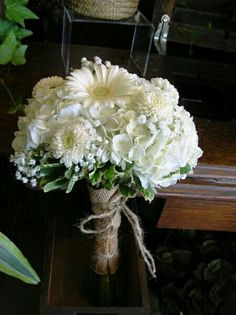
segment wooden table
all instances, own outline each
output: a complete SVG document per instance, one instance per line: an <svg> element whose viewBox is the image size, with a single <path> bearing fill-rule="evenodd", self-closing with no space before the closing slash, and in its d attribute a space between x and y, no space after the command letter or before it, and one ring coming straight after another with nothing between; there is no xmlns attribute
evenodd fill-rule
<svg viewBox="0 0 236 315"><path fill-rule="evenodd" d="M157 226L161 228L187 228L217 230L236 231L236 121L231 120L223 121L219 121L195 118L200 140L200 145L204 152L194 173L186 180L168 188L157 190L157 197L165 198L166 200L162 214ZM39 43L30 45L30 49L27 57L28 63L20 67L13 67L13 73L12 86L14 95L21 95L25 98L30 97L31 91L34 84L42 77L53 75L64 75L64 71L60 55L60 45L54 44ZM0 156L7 156L11 151L11 144L13 137L13 133L16 129L17 115L10 115L6 113L10 103L5 93L1 87L0 92L1 97L0 110ZM128 63L129 52L106 48L86 47L77 47L72 47L73 63L79 62L81 56L86 56L89 58L98 55L113 62L126 67ZM149 67L148 77L158 76L160 72L165 72L166 66L162 59L156 57L151 59L151 63ZM131 64L131 70L136 70L134 69Z"/></svg>

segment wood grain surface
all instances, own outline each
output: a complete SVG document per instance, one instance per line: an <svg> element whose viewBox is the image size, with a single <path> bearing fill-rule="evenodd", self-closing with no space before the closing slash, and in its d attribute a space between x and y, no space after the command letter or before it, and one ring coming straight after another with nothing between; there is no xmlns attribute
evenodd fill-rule
<svg viewBox="0 0 236 315"><path fill-rule="evenodd" d="M221 231L229 231L236 232L236 207L234 202L214 201L194 199L172 198L167 198L162 214L157 225L158 228L190 229L210 230Z"/></svg>

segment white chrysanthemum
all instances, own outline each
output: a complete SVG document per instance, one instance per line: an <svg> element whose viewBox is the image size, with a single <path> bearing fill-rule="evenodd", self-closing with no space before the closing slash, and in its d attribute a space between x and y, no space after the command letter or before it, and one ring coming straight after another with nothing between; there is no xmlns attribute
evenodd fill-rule
<svg viewBox="0 0 236 315"><path fill-rule="evenodd" d="M171 103L166 96L161 90L157 89L153 89L152 91L144 91L136 96L135 102L138 108L138 111L143 114L150 118L153 122L158 122L156 121L168 119L173 112L173 107Z"/></svg>
<svg viewBox="0 0 236 315"><path fill-rule="evenodd" d="M177 90L167 79L159 78L153 78L152 80L151 78L151 82L154 86L159 88L165 94L172 106L176 106L178 104L179 98L179 94Z"/></svg>
<svg viewBox="0 0 236 315"><path fill-rule="evenodd" d="M122 106L130 101L130 97L134 92L135 85L135 81L131 78L128 72L124 69L114 66L107 67L103 64L99 65L94 64L94 71L85 67L81 69L73 71L70 76L67 77L66 85L69 89L76 97L79 101L83 102L85 107L94 105L109 106L113 107L115 105Z"/></svg>
<svg viewBox="0 0 236 315"><path fill-rule="evenodd" d="M64 84L64 79L61 77L55 76L51 76L53 77L49 77L41 79L34 87L32 92L32 96L35 98L39 98L48 97L51 91L52 90L58 87L62 86L63 82Z"/></svg>
<svg viewBox="0 0 236 315"><path fill-rule="evenodd" d="M60 159L60 162L65 164L66 167L70 167L73 164L77 164L82 161L85 156L89 153L91 153L90 150L92 142L95 140L95 131L90 124L82 119L73 122L69 122L64 125L59 127L52 138L51 144L50 148L53 155L56 159Z"/></svg>

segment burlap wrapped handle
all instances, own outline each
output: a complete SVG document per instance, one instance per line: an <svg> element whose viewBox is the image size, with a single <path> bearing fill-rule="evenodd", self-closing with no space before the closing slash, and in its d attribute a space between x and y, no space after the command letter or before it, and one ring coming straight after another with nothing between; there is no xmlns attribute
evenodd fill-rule
<svg viewBox="0 0 236 315"><path fill-rule="evenodd" d="M143 232L140 226L138 218L126 205L126 198L119 192L119 186L115 186L112 190L100 189L95 189L89 186L89 192L93 214L81 221L79 227L82 232L86 234L94 234L94 243L91 261L91 268L98 274L103 275L115 273L119 265L119 255L118 236L118 232L121 221L121 213L123 213L132 227L137 245L151 275L155 277L156 270L154 260L152 256L145 246L143 240ZM86 227L86 224L94 219L94 229L90 229Z"/></svg>

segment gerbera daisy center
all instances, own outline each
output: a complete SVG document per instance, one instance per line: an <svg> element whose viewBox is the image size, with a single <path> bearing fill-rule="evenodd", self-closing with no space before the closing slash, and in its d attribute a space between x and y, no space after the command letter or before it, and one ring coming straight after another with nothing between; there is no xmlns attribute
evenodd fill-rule
<svg viewBox="0 0 236 315"><path fill-rule="evenodd" d="M98 86L92 89L92 95L99 98L103 98L109 96L110 94L110 90L106 87L102 86Z"/></svg>

